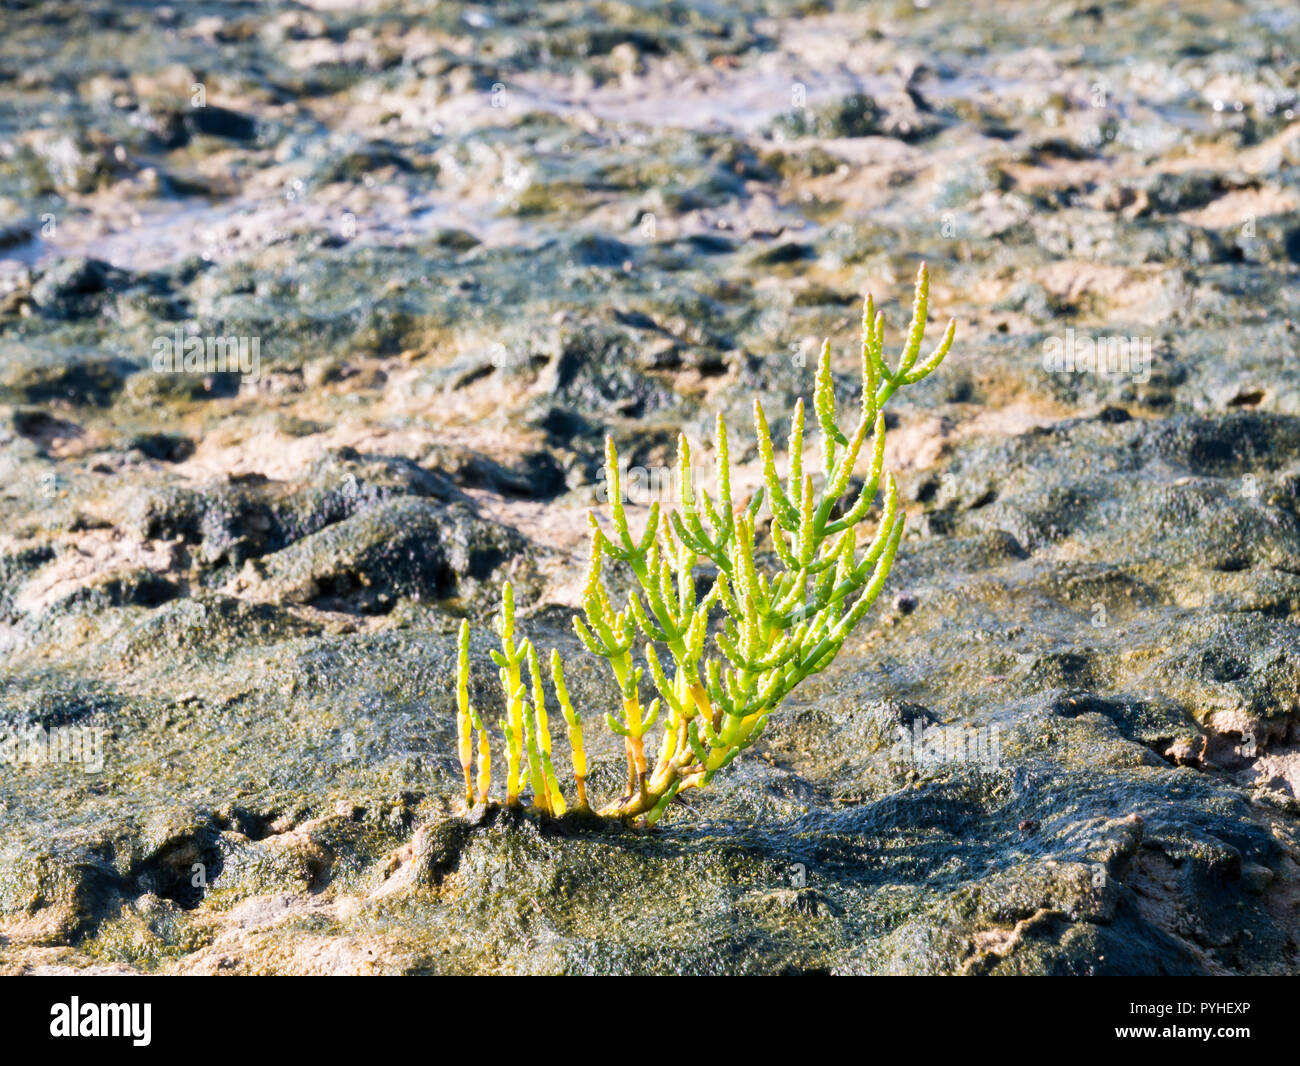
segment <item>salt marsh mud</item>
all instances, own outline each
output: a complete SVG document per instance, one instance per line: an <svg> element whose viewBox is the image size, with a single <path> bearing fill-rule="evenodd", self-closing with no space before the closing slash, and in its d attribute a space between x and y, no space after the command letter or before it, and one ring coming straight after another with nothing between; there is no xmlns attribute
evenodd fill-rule
<svg viewBox="0 0 1300 1066"><path fill-rule="evenodd" d="M1300 16L1273 3L818 3L335 3L133 7L92 0L7 9L0 47L0 719L0 963L7 972L322 973L1296 973L1300 968L1300 394L1295 315L1300 291ZM709 460L714 412L729 416L741 483L758 479L747 410L758 394L781 436L829 335L845 404L853 400L860 295L873 291L897 342L920 260L933 274L932 311L959 320L955 353L898 407L888 456L907 501L909 528L886 595L831 669L799 688L755 749L648 832L455 813L454 628L470 616L480 678L499 582L513 581L526 633L563 653L575 702L596 719L617 693L572 635L605 432L651 484L683 428ZM177 335L257 343L257 371L207 360L154 367L154 343ZM618 792L622 754L589 729L595 793Z"/></svg>

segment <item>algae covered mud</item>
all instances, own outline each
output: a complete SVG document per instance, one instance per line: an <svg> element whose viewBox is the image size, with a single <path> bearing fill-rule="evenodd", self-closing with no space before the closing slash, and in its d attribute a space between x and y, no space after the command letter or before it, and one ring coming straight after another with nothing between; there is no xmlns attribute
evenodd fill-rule
<svg viewBox="0 0 1300 1066"><path fill-rule="evenodd" d="M571 973L1292 974L1300 971L1300 216L1300 13L1270 2L785 2L120 4L94 1L5 6L0 44L0 962L7 973ZM908 518L887 591L829 669L802 684L725 776L671 804L653 830L489 809L464 816L456 727L457 629L469 618L476 704L498 717L488 622L509 579L522 635L561 654L573 706L597 722L622 696L571 629L582 603L588 510L602 502L604 434L615 439L631 525L671 498L678 432L709 471L717 412L727 416L738 501L763 480L748 413L756 396L781 440L829 336L840 405L854 403L862 293L872 291L897 339L920 260L930 264L932 316L958 319L958 342L943 368L890 406L888 455ZM592 805L617 800L627 772L620 743L588 731Z"/></svg>

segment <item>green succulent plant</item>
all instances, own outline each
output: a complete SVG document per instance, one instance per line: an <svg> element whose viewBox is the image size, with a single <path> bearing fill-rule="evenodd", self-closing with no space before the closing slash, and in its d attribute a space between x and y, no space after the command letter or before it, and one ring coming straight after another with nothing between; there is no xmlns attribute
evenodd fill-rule
<svg viewBox="0 0 1300 1066"><path fill-rule="evenodd" d="M612 438L606 438L605 467L610 529L604 528L592 512L590 562L577 634L590 653L607 661L622 692L622 707L603 714L608 728L623 739L627 761L626 792L597 812L612 818L657 820L680 790L705 786L761 735L771 715L800 681L827 668L876 600L888 576L906 523L894 477L884 471L886 431L883 408L898 390L924 379L940 365L954 342L955 322L950 321L938 346L924 360L920 356L928 309L929 276L923 263L917 276L911 322L899 361L891 371L883 355L883 318L867 295L863 313L861 410L851 434L837 424L828 339L818 361L813 407L821 438L820 479L803 469L805 418L802 398L796 404L787 448L788 472L781 478L762 405L755 399L754 418L764 483L742 507L733 502L727 428L721 415L716 424L717 498L692 483L691 449L684 434L678 438L681 510L665 512L654 502L639 536L634 534L624 508L617 452ZM507 709L499 724L506 752L506 805L515 807L529 788L535 810L556 816L568 809L555 772L544 684L537 652L529 640L516 641L513 591L507 582L495 621L501 649L493 652ZM467 804L490 802L491 757L488 728L469 699L469 624L462 622L458 661L459 752ZM551 651L552 688L567 727L579 809L588 809L582 721L570 702L559 654ZM605 557L627 564L636 581L617 610L601 580ZM763 514L771 517L767 537L779 567L756 563L756 543ZM857 541L884 479L884 501L872 537L861 551ZM844 500L863 450L869 451L869 470L853 501ZM694 572L703 559L717 572L708 594L698 596ZM662 733L653 763L647 757L646 742L657 723ZM640 692L647 669L657 696L643 707ZM478 738L478 780L472 780L475 733Z"/></svg>

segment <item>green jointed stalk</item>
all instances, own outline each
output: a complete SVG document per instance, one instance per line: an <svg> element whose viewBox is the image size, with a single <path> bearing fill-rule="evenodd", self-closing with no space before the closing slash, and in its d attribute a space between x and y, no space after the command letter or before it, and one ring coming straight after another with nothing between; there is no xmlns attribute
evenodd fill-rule
<svg viewBox="0 0 1300 1066"><path fill-rule="evenodd" d="M527 644L527 658L533 690L532 710L534 715L538 754L541 766L541 776L544 789L544 806L548 813L557 816L563 814L567 806L561 791L551 759L551 738L545 702L545 692L537 653L530 640Z"/></svg>
<svg viewBox="0 0 1300 1066"><path fill-rule="evenodd" d="M682 508L663 514L655 503L639 536L633 534L623 501L617 449L612 437L606 439L605 471L611 533L591 515L591 553L577 635L589 652L608 661L622 695L621 707L604 715L608 727L623 739L629 774L624 794L599 812L610 817L659 819L682 788L702 787L760 737L770 717L796 684L828 667L882 590L903 535L905 520L893 476L885 472L885 405L900 390L925 378L941 364L953 344L956 323L950 321L939 344L922 359L930 283L924 263L917 274L911 321L895 367L888 366L883 353L883 317L868 294L862 316L861 397L853 430L845 434L838 422L828 340L819 355L812 410L821 439L820 480L803 471L805 409L800 399L791 421L785 478L780 477L766 414L755 400L754 419L763 485L739 511L732 500L727 426L719 415L716 428L717 498L693 482L690 444L682 434L677 442ZM515 644L513 592L506 582L497 624L502 650L495 653L506 703L507 804L516 805L523 788L531 788L535 808L553 815L566 809L551 757L551 739L537 653L529 642ZM469 726L480 729L479 800L486 801L490 774L486 732L468 700L468 630L462 627L458 673L458 734L468 796ZM570 701L558 652L551 652L552 683L568 729L579 808L587 808L587 761L580 720ZM616 609L602 582L602 560L607 556L627 566L636 581L622 609ZM756 531L764 506L771 516L769 542L779 566L760 566ZM859 551L857 534L884 484L884 502L871 541ZM695 568L703 558L717 568L712 588L702 600L696 594ZM843 498L865 453L869 467L862 488L851 502ZM647 762L645 739L662 716L662 731L654 764ZM645 670L658 696L643 711L640 694ZM522 680L520 665L527 658L531 682L531 701ZM634 658L638 638L645 668Z"/></svg>
<svg viewBox="0 0 1300 1066"><path fill-rule="evenodd" d="M568 735L571 751L571 760L575 778L577 798L576 810L590 810L586 792L587 765L581 720L572 705L564 678L562 662L558 651L552 649L551 660L553 687L568 729Z"/></svg>
<svg viewBox="0 0 1300 1066"><path fill-rule="evenodd" d="M520 664L523 657L514 640L514 620L515 609L512 585L505 581L502 590L502 610L496 617L496 626L501 644L501 651L492 651L491 656L499 668L498 674L502 687L506 713L501 722L507 750L507 806L516 806L525 781L523 761L526 740L523 689L520 677Z"/></svg>

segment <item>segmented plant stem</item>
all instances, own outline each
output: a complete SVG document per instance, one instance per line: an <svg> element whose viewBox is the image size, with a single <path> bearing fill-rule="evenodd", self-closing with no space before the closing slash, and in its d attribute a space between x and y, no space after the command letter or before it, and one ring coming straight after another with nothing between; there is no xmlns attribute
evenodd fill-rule
<svg viewBox="0 0 1300 1066"><path fill-rule="evenodd" d="M693 482L690 445L683 433L677 445L682 507L666 514L653 502L640 536L633 536L623 500L617 447L611 435L605 442L605 478L610 532L591 514L591 550L581 618L575 618L575 632L589 652L608 661L622 694L620 709L605 713L606 725L624 740L628 771L625 794L598 812L609 817L658 819L681 789L703 786L760 737L771 715L800 681L827 668L883 590L906 525L894 477L884 471L885 405L900 389L920 381L943 363L956 334L951 320L937 346L923 360L920 355L928 311L929 277L921 264L904 348L892 370L883 356L883 317L868 294L862 316L861 397L857 422L847 436L838 425L829 341L821 348L812 407L821 441L821 488L803 468L805 417L802 399L795 406L788 440L786 477L779 477L767 416L756 400L753 413L764 484L740 510L733 503L727 426L720 415L716 425L717 498ZM534 809L556 816L568 809L552 761L545 691L537 653L529 641L516 642L513 588L506 582L496 623L501 649L494 652L507 711L501 722L507 757L507 805L516 805L525 786L532 791ZM470 768L473 729L479 730L478 802L488 802L490 767L489 737L468 697L469 628L463 623L458 650L458 740L468 804L474 802ZM579 809L589 809L583 725L570 700L558 651L551 651L552 686L565 721ZM621 610L614 609L601 577L605 557L624 563L636 579ZM756 564L758 518L765 506L770 517L770 544L781 566L769 575ZM859 554L856 536L879 494L883 477L884 500L873 538ZM869 472L854 501L843 500L868 437L872 439ZM713 587L698 598L694 571L703 559L717 568ZM645 738L662 715L664 729L653 766L647 760ZM641 686L646 672L657 694L647 709L641 706ZM638 637L644 639L642 668L633 657ZM659 649L665 650L673 666L670 677ZM709 641L712 616L721 619ZM526 661L531 687L521 678Z"/></svg>

